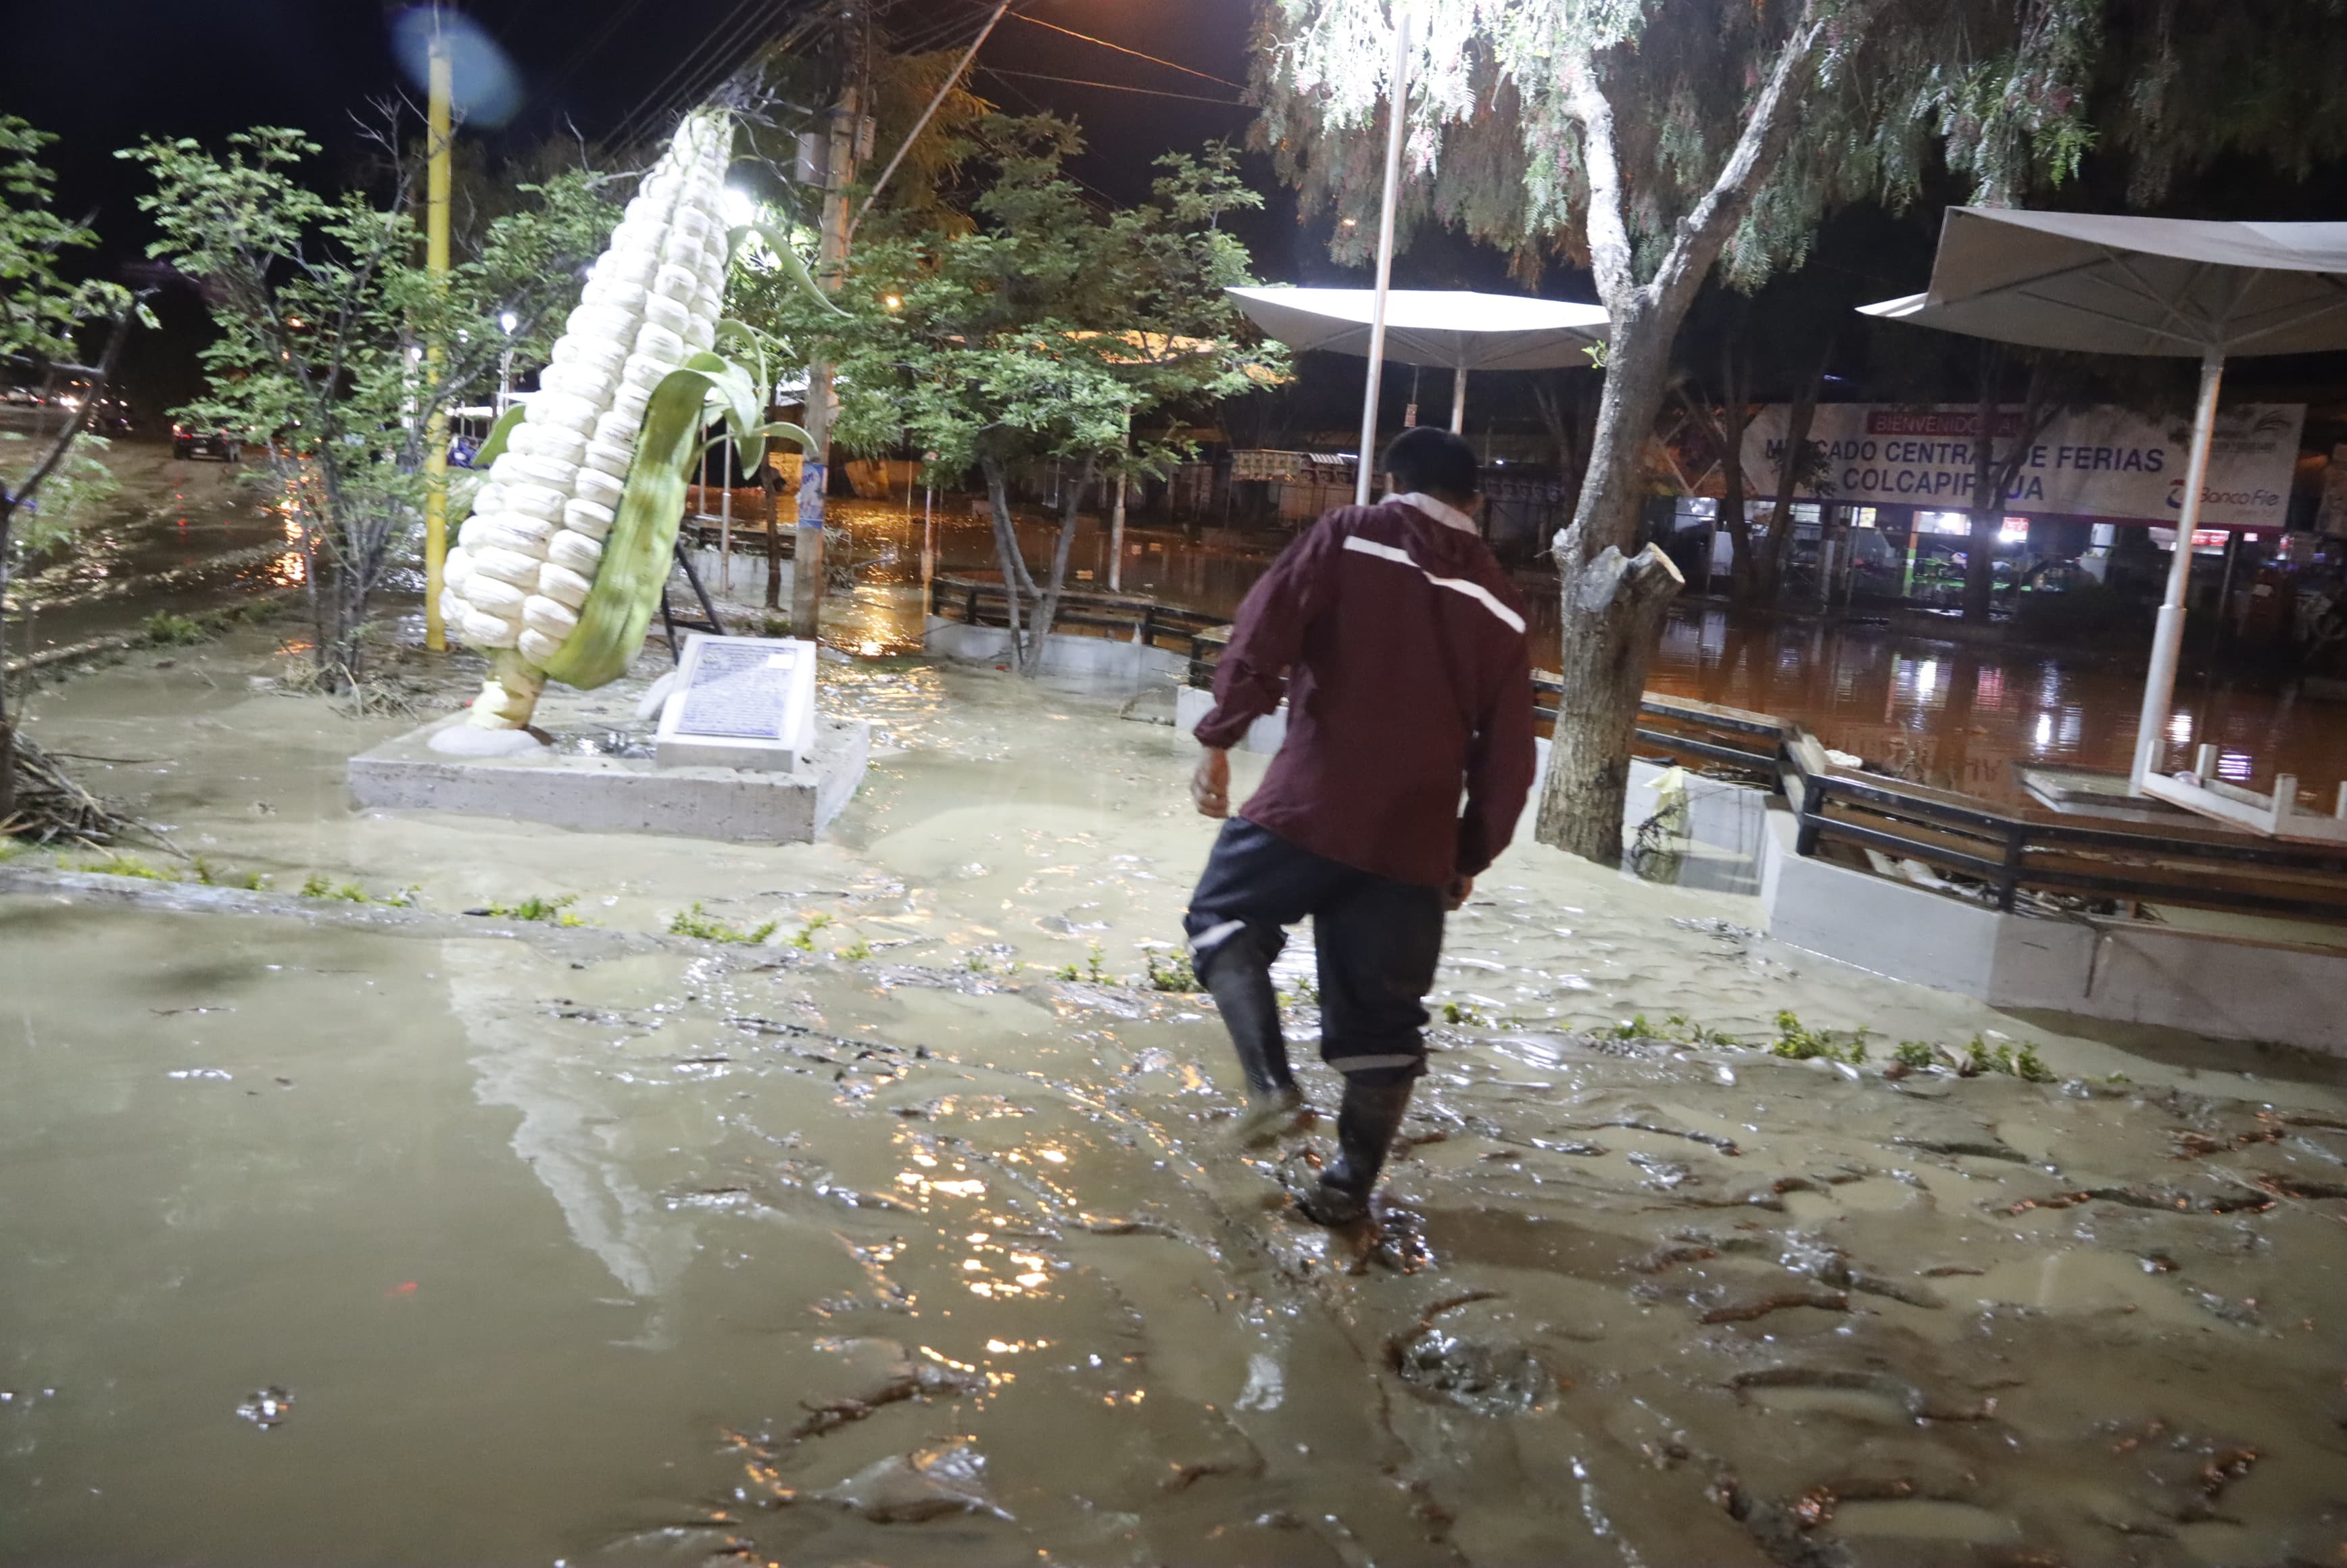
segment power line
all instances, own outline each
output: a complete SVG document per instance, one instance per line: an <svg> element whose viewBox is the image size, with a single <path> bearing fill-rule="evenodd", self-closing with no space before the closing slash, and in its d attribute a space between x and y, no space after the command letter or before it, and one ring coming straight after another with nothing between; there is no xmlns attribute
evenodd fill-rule
<svg viewBox="0 0 2347 1568"><path fill-rule="evenodd" d="M672 108L699 95L733 68L733 54L755 34L776 19L772 13L773 0L740 0L734 8L645 96L635 109L622 118L609 138L613 145L624 144L626 138L659 122ZM669 88L682 78L682 89L672 92Z"/></svg>
<svg viewBox="0 0 2347 1568"><path fill-rule="evenodd" d="M642 6L643 0L625 0L609 17L602 28L573 52L539 89L542 94L550 95L555 88L564 84L583 62L607 43L623 23Z"/></svg>
<svg viewBox="0 0 2347 1568"><path fill-rule="evenodd" d="M1019 13L1012 13L1020 20L1120 53L1136 57L1235 89L1244 90L1244 84L1232 81L1152 55Z"/></svg>
<svg viewBox="0 0 2347 1568"><path fill-rule="evenodd" d="M1235 100L1204 97L1092 80L1013 70L981 65L976 68L998 77L1013 77L1081 86L1122 92L1252 109L1253 106Z"/></svg>

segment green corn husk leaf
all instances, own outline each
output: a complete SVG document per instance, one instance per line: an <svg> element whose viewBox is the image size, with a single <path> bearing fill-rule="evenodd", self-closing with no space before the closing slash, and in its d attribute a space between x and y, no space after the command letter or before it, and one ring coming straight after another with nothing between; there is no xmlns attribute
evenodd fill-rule
<svg viewBox="0 0 2347 1568"><path fill-rule="evenodd" d="M832 303L828 296L815 281L806 265L789 243L785 232L770 224L755 221L728 230L729 266L739 258L744 241L753 235L764 240L784 270L803 291L835 314L845 316L849 313Z"/></svg>
<svg viewBox="0 0 2347 1568"><path fill-rule="evenodd" d="M598 688L623 674L640 651L671 567L691 470L698 456L712 392L720 393L718 372L732 368L713 354L700 354L660 382L651 395L614 525L608 538L578 625L546 668L546 675L582 691Z"/></svg>
<svg viewBox="0 0 2347 1568"><path fill-rule="evenodd" d="M483 444L475 456L471 466L485 472L496 459L507 450L513 430L519 425L527 413L526 405L517 402L496 420Z"/></svg>

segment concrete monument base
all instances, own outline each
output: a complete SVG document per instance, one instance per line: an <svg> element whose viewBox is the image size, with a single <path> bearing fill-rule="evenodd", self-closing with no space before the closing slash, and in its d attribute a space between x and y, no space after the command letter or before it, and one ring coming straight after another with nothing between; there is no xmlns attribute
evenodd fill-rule
<svg viewBox="0 0 2347 1568"><path fill-rule="evenodd" d="M352 758L348 776L353 794L361 808L440 811L514 818L582 831L671 835L734 842L812 842L851 798L866 770L870 726L860 721L817 719L813 746L789 771L747 770L719 766L657 766L651 758L541 747L524 756L456 757L433 750L430 736L442 728L465 722L459 713L409 733Z"/></svg>

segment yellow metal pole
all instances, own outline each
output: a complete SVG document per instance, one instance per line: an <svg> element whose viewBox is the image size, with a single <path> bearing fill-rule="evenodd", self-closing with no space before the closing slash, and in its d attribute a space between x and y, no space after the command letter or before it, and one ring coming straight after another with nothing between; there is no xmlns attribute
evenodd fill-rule
<svg viewBox="0 0 2347 1568"><path fill-rule="evenodd" d="M424 463L425 478L426 647L436 652L446 651L446 630L441 608L446 546L446 496L447 419L437 395L444 347L436 329L425 344L425 384L433 406L427 419ZM436 11L429 54L427 125L426 272L436 290L445 289L449 262L450 170L452 63Z"/></svg>

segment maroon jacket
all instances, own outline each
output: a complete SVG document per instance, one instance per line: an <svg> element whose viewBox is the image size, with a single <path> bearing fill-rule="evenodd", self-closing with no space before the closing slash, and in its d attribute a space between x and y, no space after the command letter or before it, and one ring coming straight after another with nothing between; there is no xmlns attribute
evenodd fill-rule
<svg viewBox="0 0 2347 1568"><path fill-rule="evenodd" d="M1243 601L1214 682L1215 704L1194 733L1204 745L1226 748L1242 740L1250 723L1289 700L1286 741L1240 815L1317 855L1399 881L1432 886L1484 870L1510 841L1534 773L1533 714L1523 605L1479 536L1393 498L1370 507L1341 507L1326 514L1281 555Z"/></svg>

